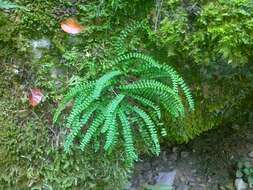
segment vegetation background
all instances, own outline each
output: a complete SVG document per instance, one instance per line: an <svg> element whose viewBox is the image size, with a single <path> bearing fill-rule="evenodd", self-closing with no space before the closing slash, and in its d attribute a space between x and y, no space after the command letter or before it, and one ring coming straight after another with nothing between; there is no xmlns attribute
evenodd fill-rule
<svg viewBox="0 0 253 190"><path fill-rule="evenodd" d="M0 188L5 189L110 189L123 189L133 168L126 164L122 156L123 148L107 156L103 151L94 153L93 148L83 152L76 151L66 155L63 150L63 138L66 131L60 127L52 125L52 116L59 102L69 87L86 80L95 79L112 66L103 64L108 59L113 57L112 41L125 27L134 21L145 21L149 23L149 31L132 35L128 42L129 49L134 50L138 49L150 55L160 62L173 66L184 78L191 89L196 105L195 112L180 120L173 123L169 117L163 117L167 136L161 138L161 143L165 146L171 143L185 143L204 132L212 128L232 125L241 125L252 118L252 90L253 74L252 70L253 42L253 3L249 0L215 0L211 1L199 0L175 0L153 1L135 0L131 1L123 0L93 1L71 0L40 0L36 1L26 0L16 0L12 2L26 8L20 9L2 9L0 13L0 140ZM86 28L84 32L76 36L71 36L60 30L60 23L64 18L74 17ZM39 106L32 108L28 105L27 94L28 90L35 87L42 89L45 96L43 101ZM45 39L50 41L50 49L43 49L43 56L39 59L34 52L32 42L39 39ZM144 146L139 152L144 156L149 156Z"/></svg>

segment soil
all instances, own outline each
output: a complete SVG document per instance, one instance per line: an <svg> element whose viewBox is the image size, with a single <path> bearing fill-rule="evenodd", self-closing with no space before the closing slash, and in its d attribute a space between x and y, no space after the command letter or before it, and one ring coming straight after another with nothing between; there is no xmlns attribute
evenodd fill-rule
<svg viewBox="0 0 253 190"><path fill-rule="evenodd" d="M134 174L131 181L131 190L142 189L148 184L155 184L158 175L162 172L176 172L175 178L173 181L173 186L175 190L231 190L235 189L234 185L236 169L237 169L237 162L248 158L248 153L253 151L253 131L252 124L250 123L242 127L235 125L231 127L221 127L209 131L187 144L179 145L171 147L169 146L163 146L161 156L154 158L145 158L141 161L137 163Z"/></svg>

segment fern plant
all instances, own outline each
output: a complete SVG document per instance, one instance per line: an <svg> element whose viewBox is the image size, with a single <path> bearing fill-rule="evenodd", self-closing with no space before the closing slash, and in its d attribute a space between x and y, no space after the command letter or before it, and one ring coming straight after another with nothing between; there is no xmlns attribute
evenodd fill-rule
<svg viewBox="0 0 253 190"><path fill-rule="evenodd" d="M103 142L103 146L106 151L111 151L115 146L119 138L123 136L126 158L130 163L139 159L134 144L139 135L154 154L158 155L160 151L158 129L157 125L161 119L162 111L169 112L172 118L184 117L185 113L185 103L187 103L189 110L194 110L194 102L189 89L180 75L171 67L167 65L160 64L151 57L142 53L127 53L123 42L127 35L137 29L143 27L143 23L138 23L127 28L120 36L117 41L120 46L116 46L117 58L109 62L118 70L109 71L99 78L97 80L78 85L70 90L64 98L55 113L53 121L55 123L66 106L70 101L74 100L74 104L66 122L67 127L70 131L66 138L64 146L65 151L69 152L76 138L80 140L80 147L83 151L87 145L92 141L97 144L98 138ZM184 94L185 98L181 98L180 94Z"/></svg>

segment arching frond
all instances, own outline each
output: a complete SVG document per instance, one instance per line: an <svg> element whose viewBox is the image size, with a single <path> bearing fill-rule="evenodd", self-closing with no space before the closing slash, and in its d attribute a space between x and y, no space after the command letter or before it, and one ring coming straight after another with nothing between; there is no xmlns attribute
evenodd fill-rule
<svg viewBox="0 0 253 190"><path fill-rule="evenodd" d="M104 127L102 130L102 132L108 131L107 132L106 142L104 148L106 151L112 144L114 140L115 136L116 118L116 112L115 112L121 101L124 99L125 95L121 94L119 94L113 99L107 107L106 110L105 122Z"/></svg>
<svg viewBox="0 0 253 190"><path fill-rule="evenodd" d="M159 105L158 107L155 103L148 99L138 95L129 94L129 96L130 96L135 99L139 101L139 102L145 106L148 106L154 109L158 118L160 119L161 117L161 111L159 107Z"/></svg>
<svg viewBox="0 0 253 190"><path fill-rule="evenodd" d="M89 127L87 131L83 137L80 145L80 149L83 150L84 150L85 146L89 143L92 137L104 121L104 117L103 114L100 113L93 121L91 125Z"/></svg>
<svg viewBox="0 0 253 190"><path fill-rule="evenodd" d="M163 104L164 108L171 113L174 117L183 116L184 116L184 107L180 99L179 95L175 93L172 89L165 85L157 81L153 80L142 80L126 85L118 87L122 90L125 90L134 93L141 94L145 94L146 97L157 98L159 97L159 99Z"/></svg>
<svg viewBox="0 0 253 190"><path fill-rule="evenodd" d="M77 96L77 97L72 110L67 119L67 126L70 127L71 127L71 126L75 120L78 120L78 122L81 116L81 114L87 107L88 109L88 107L92 101L92 97L90 96L87 97L87 98L84 96L79 95L81 96Z"/></svg>
<svg viewBox="0 0 253 190"><path fill-rule="evenodd" d="M118 112L122 127L123 131L123 135L125 142L125 146L127 157L128 158L132 160L137 161L138 157L135 150L133 143L133 137L131 127L129 123L128 119L124 112L120 109L119 112Z"/></svg>
<svg viewBox="0 0 253 190"><path fill-rule="evenodd" d="M183 79L181 79L183 78L179 76L178 78L178 82L181 88L182 89L185 96L189 105L190 109L190 110L194 111L194 106L195 108L194 104L194 101L191 93L189 88L188 87L185 83Z"/></svg>
<svg viewBox="0 0 253 190"><path fill-rule="evenodd" d="M111 125L112 117L114 116L115 112L115 111L125 96L124 94L120 94L118 95L110 102L105 110L106 119L104 127L103 127L101 132L103 133L107 131L107 128Z"/></svg>
<svg viewBox="0 0 253 190"><path fill-rule="evenodd" d="M95 106L93 107L84 114L81 119L79 123L79 120L78 123L74 126L73 126L71 131L69 135L68 135L64 144L64 149L67 153L68 152L70 151L70 147L73 143L74 138L75 138L80 131L83 126L84 125L86 124L92 115L95 110L96 110L97 106Z"/></svg>
<svg viewBox="0 0 253 190"><path fill-rule="evenodd" d="M95 86L93 91L92 96L93 99L97 99L100 95L103 89L111 79L121 74L121 72L119 71L112 71L107 73L101 77L96 81Z"/></svg>
<svg viewBox="0 0 253 190"><path fill-rule="evenodd" d="M156 127L149 115L143 110L136 106L134 106L133 109L133 111L137 113L144 121L150 134L153 144L154 143L155 148L155 152L158 156L160 152L160 146L157 133Z"/></svg>
<svg viewBox="0 0 253 190"><path fill-rule="evenodd" d="M85 96L89 91L94 84L93 80L92 82L90 82L86 84L82 84L78 85L70 90L64 97L60 104L55 112L53 119L53 123L55 123L57 120L62 111L64 110L68 102L69 103L77 94L82 93L84 94L81 96Z"/></svg>
<svg viewBox="0 0 253 190"><path fill-rule="evenodd" d="M144 68L146 70L139 70L143 73L141 74L144 74L144 71L151 72L151 77L154 71L155 73L155 69L157 69L157 73L161 74L162 71L165 71L166 76L171 80L173 88L174 91L177 92L178 84L178 79L177 81L178 75L175 70L171 67L167 66L169 67L164 66L164 67L161 65L150 56L146 55L142 53L128 53L120 56L111 62L112 65L116 65L122 62L132 59L137 59L141 60L145 62L145 64L141 64L140 67Z"/></svg>
<svg viewBox="0 0 253 190"><path fill-rule="evenodd" d="M131 24L124 30L123 30L113 43L113 45L116 51L117 55L121 55L125 53L126 53L126 44L125 46L126 40L128 35L134 32L139 29L145 29L146 25L145 27L145 22L143 21L141 22L135 22Z"/></svg>
<svg viewBox="0 0 253 190"><path fill-rule="evenodd" d="M115 141L116 131L116 114L113 114L112 117L106 118L105 124L107 131L106 137L106 141L104 147L105 150L107 150L112 146L114 141Z"/></svg>

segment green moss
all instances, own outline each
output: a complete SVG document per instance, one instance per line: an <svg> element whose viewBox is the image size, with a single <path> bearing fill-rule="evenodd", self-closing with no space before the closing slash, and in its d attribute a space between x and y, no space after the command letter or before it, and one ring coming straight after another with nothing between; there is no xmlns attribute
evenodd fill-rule
<svg viewBox="0 0 253 190"><path fill-rule="evenodd" d="M120 158L114 155L108 156L106 157L99 153L94 154L92 149L86 151L85 153L78 151L70 155L64 154L60 147L61 139L57 139L62 136L57 129L53 128L49 131L49 126L42 121L38 120L30 121L21 127L16 125L9 121L1 120L0 137L1 141L0 146L1 149L0 154L0 167L1 171L0 178L0 186L5 189L21 189L34 188L39 189L47 187L54 189L111 189L112 187L115 189L122 189L128 175L128 168L124 166Z"/></svg>
<svg viewBox="0 0 253 190"><path fill-rule="evenodd" d="M4 68L0 68L0 124L1 122L0 131L0 187L4 189L90 189L110 190L112 188L121 190L125 184L131 168L124 164L120 156L122 153L108 155L98 152L95 153L92 146L84 152L77 149L73 153L65 154L62 149L63 141L63 135L67 132L59 128L52 126L50 121L51 119L52 105L47 100L34 108L29 106L26 96L27 89L22 85L23 81L13 70L4 64Z"/></svg>
<svg viewBox="0 0 253 190"><path fill-rule="evenodd" d="M248 0L240 0L226 1L221 0L217 1L211 1L208 3L193 1L185 5L183 4L179 4L175 7L172 2L167 2L167 7L163 10L165 17L161 23L161 27L158 33L162 41L168 48L169 56L178 55L184 55L187 59L191 59L197 63L202 64L206 64L215 61L223 60L229 63L240 65L239 64L247 64L252 58L252 32L253 34L252 16L253 4Z"/></svg>
<svg viewBox="0 0 253 190"><path fill-rule="evenodd" d="M10 32L8 38L3 38L5 45L4 49L0 49L0 57L1 61L0 74L0 133L0 168L1 172L0 177L0 187L4 189L26 189L30 188L39 189L98 189L122 189L130 172L130 168L123 163L120 150L117 154L105 155L98 152L94 153L94 149L92 146L84 153L77 150L73 153L69 155L63 153L62 148L63 140L62 135L67 132L56 127L52 127L50 120L53 112L55 104L61 93L55 86L58 80L66 87L69 83L69 78L74 74L78 75L80 71L78 67L74 70L70 69L74 67L76 59L72 60L68 58L68 50L62 61L61 55L57 48L51 49L45 53L43 58L39 60L35 60L30 53L30 45L26 46L32 36L25 33L33 31L29 29L32 25L22 28L19 24L15 25L4 15L3 29L3 37L5 32ZM45 96L44 102L34 108L29 107L27 96L28 88L41 88ZM52 76L52 70L56 68L63 69L64 75L56 78ZM9 31L5 28L8 24L14 29ZM68 43L68 39L63 38L60 43ZM21 43L23 38L26 43ZM83 53L78 51L79 56Z"/></svg>

